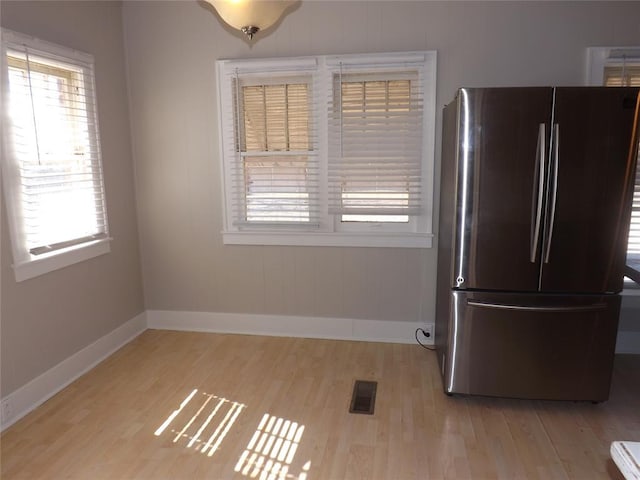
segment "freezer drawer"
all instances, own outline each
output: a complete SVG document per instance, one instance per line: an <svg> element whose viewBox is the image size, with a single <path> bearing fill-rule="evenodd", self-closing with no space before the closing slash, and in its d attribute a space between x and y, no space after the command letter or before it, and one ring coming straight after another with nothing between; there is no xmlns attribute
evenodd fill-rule
<svg viewBox="0 0 640 480"><path fill-rule="evenodd" d="M575 296L452 291L450 317L447 328L446 344L440 346L439 353L445 393L472 394L505 397L536 399L603 401L608 399L615 346L620 305L620 297L616 295Z"/></svg>

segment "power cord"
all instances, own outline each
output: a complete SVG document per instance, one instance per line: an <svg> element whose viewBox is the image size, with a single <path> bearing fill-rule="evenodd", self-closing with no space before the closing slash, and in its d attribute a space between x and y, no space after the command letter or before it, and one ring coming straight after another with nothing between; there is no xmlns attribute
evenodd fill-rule
<svg viewBox="0 0 640 480"><path fill-rule="evenodd" d="M429 346L421 342L418 336L418 333L421 332L423 336L428 338L431 335L423 329L421 328L417 328L415 332L415 338L418 344L422 347L428 350L432 351L436 350L435 346Z"/></svg>

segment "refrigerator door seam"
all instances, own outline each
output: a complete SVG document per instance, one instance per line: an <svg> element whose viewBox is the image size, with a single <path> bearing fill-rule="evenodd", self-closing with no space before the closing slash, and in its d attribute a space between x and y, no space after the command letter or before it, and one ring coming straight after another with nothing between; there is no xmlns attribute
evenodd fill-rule
<svg viewBox="0 0 640 480"><path fill-rule="evenodd" d="M544 262L546 247L549 237L549 217L550 191L550 185L552 173L551 169L552 165L554 144L554 126L556 123L556 99L557 89L553 87L552 92L550 111L550 122L548 150L545 155L548 153L546 164L544 166L547 173L545 185L544 204L544 212L543 217L544 219L542 237L542 249L538 272L538 292L543 291L543 273L545 262Z"/></svg>
<svg viewBox="0 0 640 480"><path fill-rule="evenodd" d="M530 260L532 264L536 262L539 239L544 189L545 178L543 165L546 147L545 143L546 131L546 123L540 123L539 127L537 147L536 158L536 169L537 177L534 181L534 191L537 182L537 195L534 193L534 198L532 212L532 230L530 251L531 255Z"/></svg>
<svg viewBox="0 0 640 480"><path fill-rule="evenodd" d="M553 129L553 164L552 168L553 172L553 182L550 211L548 225L548 232L544 258L544 263L549 263L549 259L553 234L557 201L558 185L559 155L559 124L555 122Z"/></svg>

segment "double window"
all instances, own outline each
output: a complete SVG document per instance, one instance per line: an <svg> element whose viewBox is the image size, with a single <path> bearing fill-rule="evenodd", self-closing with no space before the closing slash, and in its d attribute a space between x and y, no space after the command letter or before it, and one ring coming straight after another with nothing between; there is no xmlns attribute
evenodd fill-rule
<svg viewBox="0 0 640 480"><path fill-rule="evenodd" d="M430 247L432 238L431 223L435 110L435 52L411 52L400 54L325 56L285 59L251 60L224 60L218 62L219 98L225 197L225 243L260 244Z"/></svg>
<svg viewBox="0 0 640 480"><path fill-rule="evenodd" d="M108 232L97 125L92 56L11 32L3 31L3 59L5 118L5 153L2 167L10 224L16 279L23 280L108 251Z"/></svg>

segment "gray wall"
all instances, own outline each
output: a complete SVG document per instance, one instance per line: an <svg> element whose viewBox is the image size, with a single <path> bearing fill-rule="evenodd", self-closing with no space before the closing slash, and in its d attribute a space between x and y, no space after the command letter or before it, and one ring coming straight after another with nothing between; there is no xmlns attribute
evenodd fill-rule
<svg viewBox="0 0 640 480"><path fill-rule="evenodd" d="M117 2L11 2L3 0L0 5L1 23L4 27L93 54L95 58L98 108L108 212L112 237L111 253L16 284L13 274L10 242L6 220L6 211L2 207L1 284L1 391L3 397L144 311L135 205L133 164L132 160L124 58L121 3Z"/></svg>
<svg viewBox="0 0 640 480"><path fill-rule="evenodd" d="M131 2L123 6L128 64L144 284L147 309L280 314L407 321L434 320L436 248L425 250L411 249L224 246L221 239L222 219L220 166L214 61L220 58L282 56L433 49L438 51L438 139L440 135L440 110L459 86L578 85L585 83L586 46L637 44L640 40L640 2L460 2L306 1L281 21L279 27L249 44L241 35L225 28L205 2Z"/></svg>

